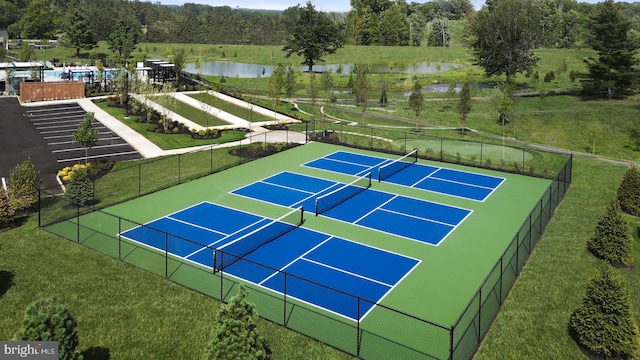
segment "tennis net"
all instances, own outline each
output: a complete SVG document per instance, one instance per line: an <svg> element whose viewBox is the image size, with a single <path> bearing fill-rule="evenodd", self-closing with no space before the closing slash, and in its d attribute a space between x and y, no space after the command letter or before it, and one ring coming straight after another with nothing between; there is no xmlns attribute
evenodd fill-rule
<svg viewBox="0 0 640 360"><path fill-rule="evenodd" d="M315 208L316 216L331 209L340 204L371 187L371 174L370 172L352 181L352 182L319 197L315 201Z"/></svg>
<svg viewBox="0 0 640 360"><path fill-rule="evenodd" d="M398 159L391 162L378 168L378 180L379 182L386 179L404 169L417 162L418 156L418 150L414 148L414 150Z"/></svg>
<svg viewBox="0 0 640 360"><path fill-rule="evenodd" d="M213 267L215 271L220 271L236 262L262 246L282 236L300 226L304 221L304 207L299 207L280 217L244 235L233 241L222 246L214 251Z"/></svg>

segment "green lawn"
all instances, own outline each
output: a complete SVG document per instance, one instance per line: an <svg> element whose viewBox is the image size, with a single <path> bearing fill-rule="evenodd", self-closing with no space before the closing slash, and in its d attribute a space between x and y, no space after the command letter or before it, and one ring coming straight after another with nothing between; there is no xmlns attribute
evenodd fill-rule
<svg viewBox="0 0 640 360"><path fill-rule="evenodd" d="M251 122L260 122L273 121L272 117L262 115L252 110L250 111L244 108L223 100L219 99L212 95L205 93L199 93L197 94L189 94L187 95L199 101L210 105L220 110L236 116Z"/></svg>
<svg viewBox="0 0 640 360"><path fill-rule="evenodd" d="M181 101L177 100L176 99L175 104L171 105L168 109L177 114L198 124L202 126L212 126L231 125L231 124L213 115L207 113L201 109L198 109ZM152 101L166 95L160 95L158 96L151 96L148 98Z"/></svg>
<svg viewBox="0 0 640 360"><path fill-rule="evenodd" d="M153 125L142 122L136 122L136 116L131 116L125 120L124 115L124 109L114 107L110 107L108 102L97 102L98 106L128 126L142 135L164 150L205 145L218 144L243 139L245 134L243 131L233 130L226 130L221 132L221 137L216 139L203 140L193 139L189 134L164 134L148 131L148 129Z"/></svg>

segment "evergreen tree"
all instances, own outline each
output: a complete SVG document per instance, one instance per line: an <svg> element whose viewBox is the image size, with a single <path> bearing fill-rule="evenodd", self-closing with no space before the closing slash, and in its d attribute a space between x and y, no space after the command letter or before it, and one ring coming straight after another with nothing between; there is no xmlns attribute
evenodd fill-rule
<svg viewBox="0 0 640 360"><path fill-rule="evenodd" d="M590 28L592 36L588 42L598 54L597 58L591 57L585 61L589 72L590 81L589 86L596 91L605 90L609 100L614 96L622 96L630 89L635 75L633 67L636 63L635 57L637 46L636 42L628 38L628 33L632 26L631 22L621 13L619 5L610 0L598 4L598 12L593 16Z"/></svg>
<svg viewBox="0 0 640 360"><path fill-rule="evenodd" d="M627 223L622 216L618 200L614 199L610 203L605 213L600 215L593 237L587 241L587 248L597 257L614 264L630 265L632 261L631 242Z"/></svg>
<svg viewBox="0 0 640 360"><path fill-rule="evenodd" d="M16 211L25 210L31 207L38 201L39 193L39 189L41 182L40 175L29 158L10 171L8 190L11 203L13 207Z"/></svg>
<svg viewBox="0 0 640 360"><path fill-rule="evenodd" d="M67 47L76 48L76 57L80 57L80 50L91 50L98 45L91 27L91 25L84 12L80 8L76 8L62 38L62 44Z"/></svg>
<svg viewBox="0 0 640 360"><path fill-rule="evenodd" d="M13 222L15 218L15 210L11 204L7 193L4 189L0 187L0 229L10 226Z"/></svg>
<svg viewBox="0 0 640 360"><path fill-rule="evenodd" d="M73 134L74 141L85 148L85 164L88 163L88 153L91 147L95 145L97 141L97 129L93 127L94 116L94 112L88 112L85 117L81 122L76 130Z"/></svg>
<svg viewBox="0 0 640 360"><path fill-rule="evenodd" d="M255 360L270 359L271 351L264 337L259 334L256 323L258 316L255 306L247 301L247 292L244 286L240 285L239 291L237 295L231 298L228 304L221 307L217 315L217 323L212 326L211 338L205 354L204 359L227 360L245 359L246 360Z"/></svg>
<svg viewBox="0 0 640 360"><path fill-rule="evenodd" d="M624 175L617 191L617 195L622 211L634 216L640 216L640 168L636 165L629 167Z"/></svg>
<svg viewBox="0 0 640 360"><path fill-rule="evenodd" d="M86 167L79 167L74 170L65 188L65 196L73 205L85 205L93 199L93 186Z"/></svg>
<svg viewBox="0 0 640 360"><path fill-rule="evenodd" d="M443 17L434 19L431 24L431 31L429 32L428 43L429 46L438 46L445 47L450 46L451 41L452 37L449 26L449 20Z"/></svg>
<svg viewBox="0 0 640 360"><path fill-rule="evenodd" d="M613 268L609 264L604 264L597 275L589 281L582 304L570 317L569 324L572 334L578 343L595 355L608 358L628 358L638 350L638 329L634 319L629 295L624 285L622 277L614 272Z"/></svg>
<svg viewBox="0 0 640 360"><path fill-rule="evenodd" d="M77 323L64 305L58 302L56 298L49 298L33 302L26 310L21 329L14 335L14 339L20 341L59 341L58 358L62 360L82 360L82 355L77 351L78 342Z"/></svg>
<svg viewBox="0 0 640 360"><path fill-rule="evenodd" d="M129 59L139 40L139 32L134 26L121 19L117 21L113 30L109 36L108 42L109 48L116 55L118 60L125 64Z"/></svg>

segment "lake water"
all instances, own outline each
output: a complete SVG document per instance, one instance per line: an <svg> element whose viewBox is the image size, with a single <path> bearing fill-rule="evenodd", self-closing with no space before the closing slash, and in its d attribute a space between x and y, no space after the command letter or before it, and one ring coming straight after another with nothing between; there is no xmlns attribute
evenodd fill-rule
<svg viewBox="0 0 640 360"><path fill-rule="evenodd" d="M270 76L276 66L226 61L203 62L200 68L197 68L195 63L189 63L185 68L186 72L194 74L243 78L253 78L266 77ZM398 63L392 68L387 64L372 64L371 69L372 73L394 73L417 74L429 74L443 72L458 68L460 65L449 63L423 62L407 64L403 70ZM318 64L313 67L314 72L324 72L330 69L335 75L340 65L332 64ZM354 64L344 64L342 67L342 74L349 74L352 70ZM308 66L303 66L301 71L308 71Z"/></svg>

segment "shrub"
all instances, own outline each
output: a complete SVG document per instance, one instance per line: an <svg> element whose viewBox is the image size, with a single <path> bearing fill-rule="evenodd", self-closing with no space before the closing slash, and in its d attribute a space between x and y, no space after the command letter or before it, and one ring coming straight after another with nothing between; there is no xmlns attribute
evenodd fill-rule
<svg viewBox="0 0 640 360"><path fill-rule="evenodd" d="M34 165L29 158L10 171L9 178L9 184L8 188L10 200L13 207L16 211L24 210L29 208L35 204L38 200L39 192L39 187L41 182L39 173L36 169Z"/></svg>
<svg viewBox="0 0 640 360"><path fill-rule="evenodd" d="M15 218L15 210L11 204L7 193L4 189L0 187L0 229L10 226L13 222Z"/></svg>
<svg viewBox="0 0 640 360"><path fill-rule="evenodd" d="M617 197L620 203L620 206L623 211L634 216L640 216L640 168L634 165L629 167L623 177L617 191Z"/></svg>
<svg viewBox="0 0 640 360"><path fill-rule="evenodd" d="M487 168L491 168L491 165L492 163L490 158L486 158L488 159L485 159L485 167Z"/></svg>
<svg viewBox="0 0 640 360"><path fill-rule="evenodd" d="M259 334L256 324L258 316L255 306L247 301L247 292L244 286L240 285L239 291L237 295L231 298L228 304L221 307L217 315L217 323L212 326L211 337L204 359L213 359L220 360L227 359L231 360L240 359L270 359L271 352L265 338Z"/></svg>
<svg viewBox="0 0 640 360"><path fill-rule="evenodd" d="M618 200L614 198L609 205L606 212L600 215L593 237L587 241L587 248L597 257L611 263L620 264L627 266L632 263L631 240L629 234L628 225L622 216Z"/></svg>
<svg viewBox="0 0 640 360"><path fill-rule="evenodd" d="M66 360L78 360L82 359L82 355L77 351L78 342L77 323L63 304L59 303L56 298L46 298L48 299L38 300L27 307L21 329L14 336L15 340L24 341L59 341L58 358Z"/></svg>
<svg viewBox="0 0 640 360"><path fill-rule="evenodd" d="M93 199L93 186L88 173L87 168L83 168L81 167L74 171L70 178L65 190L65 195L66 199L75 205L85 205Z"/></svg>
<svg viewBox="0 0 640 360"><path fill-rule="evenodd" d="M570 316L569 325L572 335L579 344L595 355L608 358L619 358L630 357L638 348L638 329L633 317L630 299L620 275L616 274L610 265L604 264L597 275L589 281L581 306Z"/></svg>

